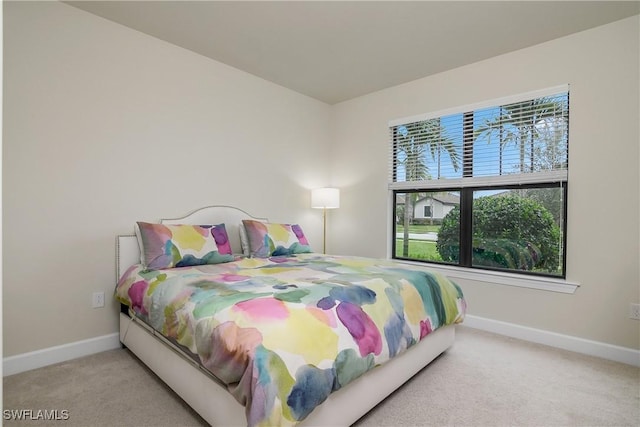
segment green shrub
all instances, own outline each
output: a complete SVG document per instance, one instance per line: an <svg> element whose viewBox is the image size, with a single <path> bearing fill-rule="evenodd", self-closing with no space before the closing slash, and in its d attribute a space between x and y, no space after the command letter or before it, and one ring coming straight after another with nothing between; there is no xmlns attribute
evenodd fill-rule
<svg viewBox="0 0 640 427"><path fill-rule="evenodd" d="M473 238L472 259L473 265L480 265L522 270L542 270L548 272L556 272L559 265L559 252L558 243L560 236L560 230L549 211L537 201L512 194L504 196L483 197L473 200ZM459 262L459 208L457 207L446 215L438 235L437 249L444 261Z"/></svg>

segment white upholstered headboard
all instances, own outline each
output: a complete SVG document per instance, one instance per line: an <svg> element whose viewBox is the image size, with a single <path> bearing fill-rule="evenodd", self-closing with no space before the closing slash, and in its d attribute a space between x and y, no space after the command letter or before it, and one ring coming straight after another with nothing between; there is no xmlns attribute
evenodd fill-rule
<svg viewBox="0 0 640 427"><path fill-rule="evenodd" d="M242 254L241 233L243 219L251 219L263 221L267 221L267 218L263 218L255 217L240 209L229 206L210 206L198 209L181 218L162 219L158 222L166 224L183 224L206 225L214 225L224 223L229 239L233 253ZM123 273L131 266L140 262L140 250L137 238L135 234L129 235L121 235L117 236L116 245L116 280L119 280Z"/></svg>

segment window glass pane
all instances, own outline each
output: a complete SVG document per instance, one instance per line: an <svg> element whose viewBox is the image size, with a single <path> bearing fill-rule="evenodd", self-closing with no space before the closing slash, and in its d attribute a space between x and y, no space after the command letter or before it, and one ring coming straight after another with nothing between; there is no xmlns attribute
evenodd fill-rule
<svg viewBox="0 0 640 427"><path fill-rule="evenodd" d="M564 216L564 188L557 186L540 188L510 189L496 189L481 191L474 191L472 217L472 266L487 267L517 271L527 271L561 276L563 272L564 244L563 220Z"/></svg>
<svg viewBox="0 0 640 427"><path fill-rule="evenodd" d="M474 111L474 123L473 176L495 176L567 169L568 123L568 92L558 95L546 97L505 105L482 109Z"/></svg>
<svg viewBox="0 0 640 427"><path fill-rule="evenodd" d="M428 192L399 192L395 194L396 233L394 257L415 260L450 263L457 264L460 244L459 239L459 212L460 192L432 191ZM446 225L444 234L447 238L440 241L441 231L444 223Z"/></svg>
<svg viewBox="0 0 640 427"><path fill-rule="evenodd" d="M391 128L391 183L413 182L474 177L499 177L567 170L568 164L569 93L562 93L503 105L499 105L395 126Z"/></svg>

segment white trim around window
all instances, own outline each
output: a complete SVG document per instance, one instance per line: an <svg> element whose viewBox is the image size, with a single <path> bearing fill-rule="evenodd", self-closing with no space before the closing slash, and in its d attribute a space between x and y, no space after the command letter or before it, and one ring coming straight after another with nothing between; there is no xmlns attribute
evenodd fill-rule
<svg viewBox="0 0 640 427"><path fill-rule="evenodd" d="M559 279L548 277L494 271L482 270L465 267L452 266L414 261L409 261L396 259L395 261L414 265L419 265L438 272L455 281L457 279L469 280L491 284L520 287L569 294L574 294L580 285L577 283L563 279Z"/></svg>

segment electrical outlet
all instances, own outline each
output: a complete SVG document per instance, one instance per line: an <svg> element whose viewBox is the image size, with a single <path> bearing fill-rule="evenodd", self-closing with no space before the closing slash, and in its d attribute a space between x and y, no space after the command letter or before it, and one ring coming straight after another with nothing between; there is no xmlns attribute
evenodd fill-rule
<svg viewBox="0 0 640 427"><path fill-rule="evenodd" d="M632 303L631 305L630 303L629 314L629 318L637 320L640 320L640 304L636 304Z"/></svg>
<svg viewBox="0 0 640 427"><path fill-rule="evenodd" d="M92 303L92 307L95 308L99 308L104 307L105 303L104 294L104 292L94 292L93 294Z"/></svg>

